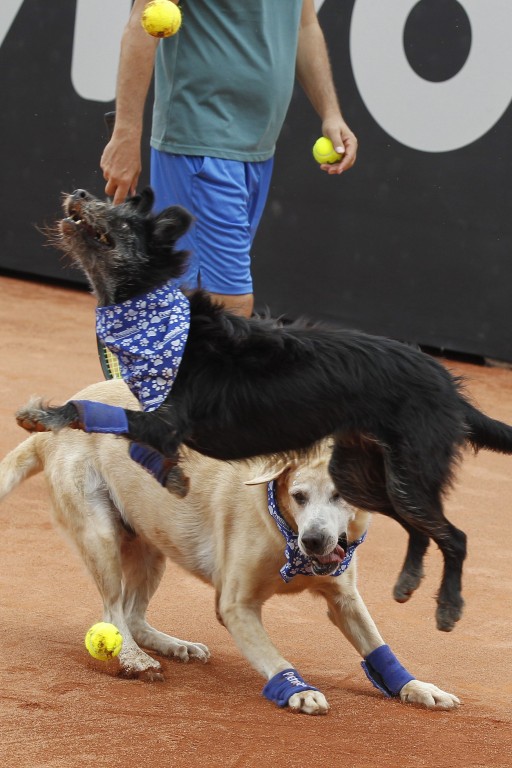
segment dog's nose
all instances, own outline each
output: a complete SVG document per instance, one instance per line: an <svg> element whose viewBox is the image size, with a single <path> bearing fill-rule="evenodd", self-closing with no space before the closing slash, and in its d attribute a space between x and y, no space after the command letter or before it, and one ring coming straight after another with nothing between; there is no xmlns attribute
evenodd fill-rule
<svg viewBox="0 0 512 768"><path fill-rule="evenodd" d="M318 532L311 532L309 533L305 533L301 538L302 545L308 554L323 554L326 544L325 536Z"/></svg>
<svg viewBox="0 0 512 768"><path fill-rule="evenodd" d="M77 200L84 200L89 198L89 194L86 190L82 189L76 189L71 195L71 197Z"/></svg>

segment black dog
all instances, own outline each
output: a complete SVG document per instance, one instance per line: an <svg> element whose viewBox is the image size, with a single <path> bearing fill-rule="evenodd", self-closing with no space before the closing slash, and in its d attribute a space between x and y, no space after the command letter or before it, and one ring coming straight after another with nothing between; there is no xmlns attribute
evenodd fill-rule
<svg viewBox="0 0 512 768"><path fill-rule="evenodd" d="M488 417L475 408L463 394L461 383L431 357L400 343L355 332L296 323L284 326L269 321L236 317L215 304L201 291L190 296L190 326L184 352L171 392L164 404L151 412L121 411L126 426L116 429L132 440L150 446L176 462L181 442L206 455L225 460L304 450L328 435L335 439L329 468L339 493L354 505L393 517L411 534L404 567L395 588L395 598L404 602L418 585L422 575L422 559L431 537L444 553L444 572L438 596L437 627L449 632L462 613L461 581L463 560L466 554L466 536L444 517L442 496L452 482L453 470L465 444L512 454L512 428ZM191 216L177 206L152 216L153 195L149 189L116 208L80 189L65 200L66 219L60 223L59 243L86 273L100 306L117 305L182 275L187 254L175 251L174 244L190 224ZM80 408L71 402L61 407L29 406L18 413L18 422L27 429L87 428Z"/></svg>

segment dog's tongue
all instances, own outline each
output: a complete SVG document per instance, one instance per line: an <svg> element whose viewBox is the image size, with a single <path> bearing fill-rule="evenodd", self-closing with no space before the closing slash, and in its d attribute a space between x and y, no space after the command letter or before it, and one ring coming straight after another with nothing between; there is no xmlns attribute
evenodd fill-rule
<svg viewBox="0 0 512 768"><path fill-rule="evenodd" d="M333 551L329 555L319 556L316 557L319 563L324 564L335 562L342 562L345 557L345 552L342 547L338 544Z"/></svg>

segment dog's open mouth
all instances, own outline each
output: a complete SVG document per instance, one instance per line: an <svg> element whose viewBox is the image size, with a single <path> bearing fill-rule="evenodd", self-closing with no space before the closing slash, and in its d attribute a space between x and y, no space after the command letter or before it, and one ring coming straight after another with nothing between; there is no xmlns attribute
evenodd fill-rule
<svg viewBox="0 0 512 768"><path fill-rule="evenodd" d="M68 216L61 221L61 232L65 235L74 235L78 233L82 236L93 241L97 245L105 247L113 247L114 243L112 239L107 233L100 230L88 223L82 212L80 204L69 203L67 207Z"/></svg>
<svg viewBox="0 0 512 768"><path fill-rule="evenodd" d="M312 569L315 575L328 575L334 572L338 567L340 563L344 560L346 553L342 546L338 543L335 548L330 554L321 556L317 555L310 557Z"/></svg>

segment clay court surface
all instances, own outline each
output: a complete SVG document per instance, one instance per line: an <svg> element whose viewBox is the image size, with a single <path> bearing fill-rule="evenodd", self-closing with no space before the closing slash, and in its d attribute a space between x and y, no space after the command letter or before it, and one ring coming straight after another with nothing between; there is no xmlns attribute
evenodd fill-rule
<svg viewBox="0 0 512 768"><path fill-rule="evenodd" d="M226 630L215 619L212 590L170 564L148 614L152 624L173 635L207 644L213 656L207 665L162 660L166 681L154 684L116 678L116 661L106 665L89 657L82 643L87 627L103 618L100 599L80 560L52 523L49 499L42 475L28 480L1 504L0 571L0 764L9 768L58 768L155 766L245 768L299 768L303 766L341 766L345 768L455 768L509 768L512 764L512 562L512 458L484 452L475 457L468 452L446 506L448 517L470 536L464 576L465 614L453 633L443 634L434 627L434 599L442 567L439 552L432 546L426 561L427 576L409 604L395 604L390 593L405 550L406 536L395 522L374 515L367 542L359 551L359 587L383 636L406 667L417 676L461 697L464 706L453 712L425 711L385 699L366 681L356 653L326 618L324 605L308 596L273 598L264 609L264 621L273 640L307 680L321 689L331 703L329 715L315 718L279 709L261 696L263 681L239 654ZM62 402L83 386L103 378L95 348L93 299L86 292L0 276L0 453L1 457L27 436L16 424L12 414L34 393ZM468 378L468 389L479 406L495 417L512 423L512 370L448 362L447 366Z"/></svg>

